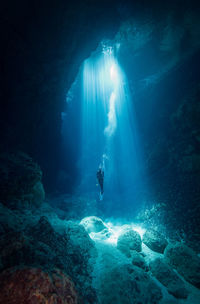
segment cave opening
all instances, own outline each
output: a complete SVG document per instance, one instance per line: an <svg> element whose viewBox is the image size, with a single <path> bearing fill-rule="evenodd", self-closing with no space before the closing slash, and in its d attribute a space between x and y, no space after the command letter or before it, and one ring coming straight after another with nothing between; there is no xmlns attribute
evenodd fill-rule
<svg viewBox="0 0 200 304"><path fill-rule="evenodd" d="M132 211L136 211L142 200L141 189L145 192L147 191L147 178L143 162L143 150L141 140L137 128L137 118L134 108L134 97L130 94L129 83L122 66L118 60L118 52L121 44L116 41L102 41L96 50L83 63L76 78L69 91L66 98L67 108L62 120L63 154L63 160L66 164L71 165L71 159L69 159L69 150L75 153L74 164L74 169L76 173L76 181L73 189L74 193L92 198L98 201L103 200L110 205L109 212L116 205L123 201L124 205L131 205L133 201L135 202ZM97 168L102 168L104 175L104 192L102 196L96 176ZM113 216L112 212L106 216ZM70 142L70 148L66 144ZM140 199L137 198L140 192Z"/></svg>

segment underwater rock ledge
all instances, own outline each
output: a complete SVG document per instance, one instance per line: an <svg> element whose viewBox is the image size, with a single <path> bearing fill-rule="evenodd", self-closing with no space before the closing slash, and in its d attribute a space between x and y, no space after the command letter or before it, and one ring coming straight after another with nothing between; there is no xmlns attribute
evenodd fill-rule
<svg viewBox="0 0 200 304"><path fill-rule="evenodd" d="M26 154L22 152L16 152L14 153L0 154L0 201L7 206L14 209L26 208L30 205L34 207L39 207L45 198L45 193L42 182L42 172L38 164L34 162L32 158Z"/></svg>
<svg viewBox="0 0 200 304"><path fill-rule="evenodd" d="M48 273L38 268L25 268L19 269L11 268L6 270L0 274L0 304L10 303L20 304L24 303L29 304L39 303L52 304L78 304L78 296L73 283L70 278L57 269Z"/></svg>
<svg viewBox="0 0 200 304"><path fill-rule="evenodd" d="M55 284L49 279L56 269L61 273L60 277L63 283L69 279L74 288L78 304L89 304L114 303L127 304L144 303L153 304L164 303L169 295L172 304L176 298L187 298L187 303L191 303L191 288L187 291L179 276L182 278L181 266L184 270L184 265L177 267L178 275L174 273L168 261L168 252L174 245L169 242L164 254L154 251L144 244L141 237L145 230L138 229L140 236L133 230L137 227L129 224L118 226L112 225L108 222L94 216L90 216L83 220L68 221L59 217L60 212L46 203L42 203L40 207L24 211L15 209L11 210L0 204L0 218L2 226L2 233L0 237L0 278L7 278L7 284L17 278L16 273L24 273L24 276L37 272L37 281L41 281L41 291L37 288L37 295L43 294L43 277L47 283L47 289L52 288L49 283ZM118 249L118 240L125 237L123 244L127 247L128 253ZM154 261L158 257L162 259L164 266L160 269ZM61 295L55 291L54 304L63 294L61 287ZM0 295L0 303L4 300L5 288ZM138 244L140 252L134 250L133 244ZM6 220L9 216L10 221L6 227ZM14 304L12 297L10 297L10 304ZM194 263L193 274L197 268ZM80 223L86 223L86 229ZM168 271L171 276L164 276ZM50 299L45 293L44 298Z"/></svg>

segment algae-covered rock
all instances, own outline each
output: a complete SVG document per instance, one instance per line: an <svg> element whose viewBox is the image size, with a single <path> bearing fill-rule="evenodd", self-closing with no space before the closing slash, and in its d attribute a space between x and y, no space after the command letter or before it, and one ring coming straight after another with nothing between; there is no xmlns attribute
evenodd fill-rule
<svg viewBox="0 0 200 304"><path fill-rule="evenodd" d="M25 303L28 304L40 303L53 304L62 304L66 303L73 304L78 304L78 296L73 283L70 278L60 271L59 270L55 270L50 273L47 273L38 268L34 268L14 269L11 268L6 270L0 274L0 303L19 304Z"/></svg>
<svg viewBox="0 0 200 304"><path fill-rule="evenodd" d="M167 289L170 294L177 298L181 298L183 299L187 298L188 294L188 292L183 281L169 265L165 263L163 259L158 258L155 260L150 262L150 269L152 273Z"/></svg>
<svg viewBox="0 0 200 304"><path fill-rule="evenodd" d="M168 243L164 236L162 235L158 232L152 229L150 230L148 230L144 233L142 241L147 246L152 250L159 253L163 253L165 248L166 247Z"/></svg>
<svg viewBox="0 0 200 304"><path fill-rule="evenodd" d="M200 288L200 257L190 248L184 244L182 243L178 243L174 244L169 244L166 248L164 253L166 261L175 268L178 272L180 274L185 278L185 280L197 287Z"/></svg>
<svg viewBox="0 0 200 304"><path fill-rule="evenodd" d="M118 238L117 243L117 248L122 252L128 257L131 257L131 251L135 250L139 252L141 251L141 246L142 242L139 233L130 228L130 229L125 230L125 232L121 234Z"/></svg>
<svg viewBox="0 0 200 304"><path fill-rule="evenodd" d="M85 218L81 220L80 225L82 225L88 233L94 232L97 233L102 231L103 230L107 229L106 225L105 225L101 219L95 216L88 216L90 217L85 217Z"/></svg>
<svg viewBox="0 0 200 304"><path fill-rule="evenodd" d="M42 172L39 166L27 155L25 153L17 152L18 153L2 154L0 156L0 199L2 203L9 207L14 208L23 208L23 204L27 203L35 206L39 206L43 201L45 197L44 189L42 183Z"/></svg>

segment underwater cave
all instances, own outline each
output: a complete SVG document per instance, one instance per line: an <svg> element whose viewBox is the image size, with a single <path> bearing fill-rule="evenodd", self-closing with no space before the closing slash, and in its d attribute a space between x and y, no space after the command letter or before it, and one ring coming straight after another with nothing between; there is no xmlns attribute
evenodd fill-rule
<svg viewBox="0 0 200 304"><path fill-rule="evenodd" d="M200 5L195 1L170 0L164 3L160 0L73 0L42 0L18 1L10 0L1 4L0 93L1 98L0 119L0 304L66 304L200 304L200 84Z"/></svg>

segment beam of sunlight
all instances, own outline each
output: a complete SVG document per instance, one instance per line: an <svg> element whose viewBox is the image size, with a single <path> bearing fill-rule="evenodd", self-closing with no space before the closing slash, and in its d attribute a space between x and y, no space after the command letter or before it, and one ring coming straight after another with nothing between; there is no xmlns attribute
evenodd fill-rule
<svg viewBox="0 0 200 304"><path fill-rule="evenodd" d="M115 108L116 96L115 92L112 92L111 97L110 95L109 107L108 120L108 124L106 128L104 130L105 135L109 137L113 135L117 126L116 113Z"/></svg>
<svg viewBox="0 0 200 304"><path fill-rule="evenodd" d="M83 193L91 193L98 192L96 188L96 172L100 165L104 170L104 193L106 199L111 199L128 196L134 193L134 187L139 180L138 175L139 170L142 166L142 156L138 139L137 126L134 109L134 105L129 92L128 82L124 73L111 47L109 47L107 52L105 47L102 52L98 50L85 61L82 68L82 75L78 86L82 90L80 95L81 109L81 133L80 156L78 166L81 177L81 182L78 190Z"/></svg>
<svg viewBox="0 0 200 304"><path fill-rule="evenodd" d="M127 227L129 228L131 227L134 231L138 232L141 237L142 238L146 230L140 225L133 223L129 223L128 225L120 224L122 225L116 224L118 225L111 223L113 222L107 222L103 223L107 226L109 232L109 236L107 237L101 232L96 233L92 232L89 234L90 238L94 240L95 241L99 241L99 242L111 244L116 246L117 245L117 241L119 236L126 231Z"/></svg>

